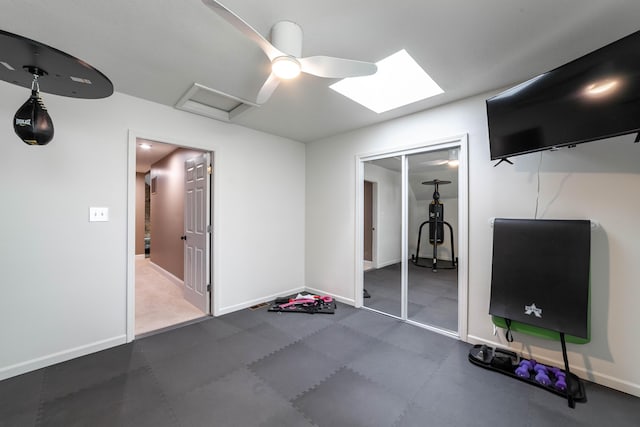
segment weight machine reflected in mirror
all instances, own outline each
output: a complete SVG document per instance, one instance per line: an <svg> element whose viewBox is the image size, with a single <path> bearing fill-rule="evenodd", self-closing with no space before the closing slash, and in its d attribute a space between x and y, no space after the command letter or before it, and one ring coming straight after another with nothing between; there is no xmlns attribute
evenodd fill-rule
<svg viewBox="0 0 640 427"><path fill-rule="evenodd" d="M452 226L444 220L444 204L440 202L439 186L452 183L446 180L433 179L433 180L422 182L423 185L434 185L433 199L428 207L428 220L423 222L419 228L416 252L412 257L412 261L416 266L423 267L431 267L433 272L437 272L438 268L447 269L453 269L457 268L457 258L455 255L455 246ZM428 224L428 238L429 242L432 246L432 258L420 257L420 248L422 240L423 228ZM438 259L438 247L444 244L445 240L445 226L448 227L451 251L451 260L446 260Z"/></svg>

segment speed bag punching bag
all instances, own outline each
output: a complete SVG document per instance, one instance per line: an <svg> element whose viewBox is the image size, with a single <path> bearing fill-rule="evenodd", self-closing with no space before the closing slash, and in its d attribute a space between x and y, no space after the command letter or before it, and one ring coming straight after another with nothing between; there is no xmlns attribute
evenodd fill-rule
<svg viewBox="0 0 640 427"><path fill-rule="evenodd" d="M16 134L28 145L46 145L52 140L54 133L54 129L52 121L37 91L33 89L30 98L19 108L14 117L13 127Z"/></svg>

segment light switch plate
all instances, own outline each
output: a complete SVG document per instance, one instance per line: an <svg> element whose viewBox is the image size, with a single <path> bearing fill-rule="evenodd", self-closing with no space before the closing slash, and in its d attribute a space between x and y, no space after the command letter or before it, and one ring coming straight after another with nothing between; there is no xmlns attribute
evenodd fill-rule
<svg viewBox="0 0 640 427"><path fill-rule="evenodd" d="M109 211L108 207L90 207L89 212L89 220L90 222L94 222L101 221L99 222L109 221Z"/></svg>

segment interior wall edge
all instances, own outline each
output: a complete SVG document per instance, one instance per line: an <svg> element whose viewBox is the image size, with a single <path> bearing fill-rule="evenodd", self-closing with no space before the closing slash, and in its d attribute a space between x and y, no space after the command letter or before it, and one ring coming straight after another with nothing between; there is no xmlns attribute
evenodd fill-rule
<svg viewBox="0 0 640 427"><path fill-rule="evenodd" d="M8 366L0 368L0 381L19 375L79 357L87 355L126 343L126 334L120 335L62 351L54 353Z"/></svg>
<svg viewBox="0 0 640 427"><path fill-rule="evenodd" d="M580 378L636 396L640 398L640 385L596 371L586 369L584 365L570 361L570 371L578 375ZM533 350L530 356L539 362L542 362L546 364L563 368L564 364L561 353L559 353L559 358L550 358L536 352L534 347L529 347ZM487 340L477 336L472 335L468 335L468 342L472 344L484 344L505 349L520 354L516 349L506 347L498 342ZM558 346L560 349L560 344L558 341Z"/></svg>
<svg viewBox="0 0 640 427"><path fill-rule="evenodd" d="M217 317L247 308L248 308L254 305L269 302L275 300L275 298L301 292L305 290L305 286L302 286L287 290L281 291L273 294L261 297L248 301L241 303L229 306L224 307L220 307L218 311L215 315Z"/></svg>
<svg viewBox="0 0 640 427"><path fill-rule="evenodd" d="M378 269L382 268L396 264L400 263L403 260L400 258L395 258L397 259L379 261L379 262L376 263L376 268Z"/></svg>
<svg viewBox="0 0 640 427"><path fill-rule="evenodd" d="M311 287L305 287L306 292L318 295L329 295L335 300L339 302L347 304L355 307L356 302L353 298L349 298L345 297L332 293L323 291L319 289Z"/></svg>
<svg viewBox="0 0 640 427"><path fill-rule="evenodd" d="M183 285L184 285L184 281L171 273L160 266L150 261L149 260L149 264L152 268L181 289L182 289Z"/></svg>

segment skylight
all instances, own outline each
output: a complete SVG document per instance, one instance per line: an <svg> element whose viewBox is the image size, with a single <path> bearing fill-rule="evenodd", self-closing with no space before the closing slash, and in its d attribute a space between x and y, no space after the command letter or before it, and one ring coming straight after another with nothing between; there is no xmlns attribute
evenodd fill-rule
<svg viewBox="0 0 640 427"><path fill-rule="evenodd" d="M431 97L444 92L438 85L416 62L406 51L403 49L377 62L378 70L375 74L369 76L346 78L335 83L330 88L377 113L381 113Z"/></svg>

